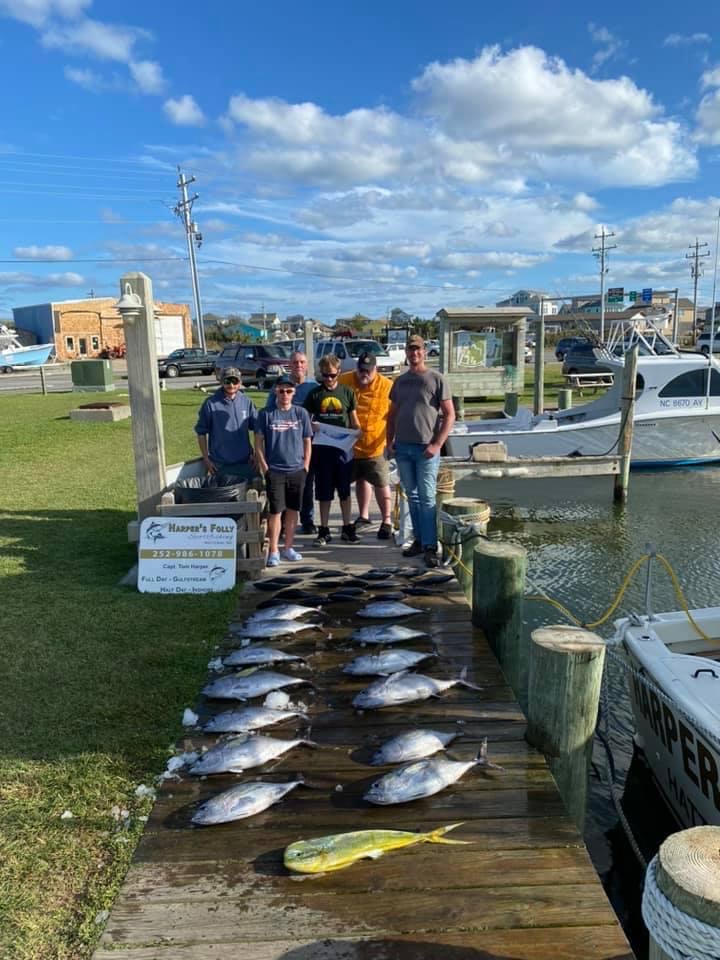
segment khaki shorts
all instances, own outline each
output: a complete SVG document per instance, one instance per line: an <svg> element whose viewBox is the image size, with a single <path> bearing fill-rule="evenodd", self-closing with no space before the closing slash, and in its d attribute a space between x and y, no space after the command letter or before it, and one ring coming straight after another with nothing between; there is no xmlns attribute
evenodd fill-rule
<svg viewBox="0 0 720 960"><path fill-rule="evenodd" d="M352 464L352 481L354 482L359 479L364 480L374 487L383 487L389 485L389 468L387 459L383 456L375 458L353 459Z"/></svg>

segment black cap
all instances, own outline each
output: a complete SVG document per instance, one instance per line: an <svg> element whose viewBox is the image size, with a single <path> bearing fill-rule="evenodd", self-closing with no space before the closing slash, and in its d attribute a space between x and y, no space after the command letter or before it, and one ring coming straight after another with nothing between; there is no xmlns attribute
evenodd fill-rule
<svg viewBox="0 0 720 960"><path fill-rule="evenodd" d="M357 365L358 369L365 369L369 370L375 367L377 362L375 354L371 352L363 352L358 356Z"/></svg>
<svg viewBox="0 0 720 960"><path fill-rule="evenodd" d="M275 382L275 386L282 385L289 385L295 387L296 385L292 379L287 375L281 375Z"/></svg>

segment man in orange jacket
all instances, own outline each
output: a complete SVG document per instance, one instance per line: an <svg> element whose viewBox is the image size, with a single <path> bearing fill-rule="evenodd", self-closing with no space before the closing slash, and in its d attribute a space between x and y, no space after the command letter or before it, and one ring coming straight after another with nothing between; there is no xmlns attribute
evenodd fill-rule
<svg viewBox="0 0 720 960"><path fill-rule="evenodd" d="M375 489L375 497L382 516L382 521L377 533L377 539L389 540L392 534L391 517L391 496L388 463L385 455L387 419L390 407L389 395L393 382L377 372L375 354L364 352L358 358L356 370L341 375L339 383L349 386L356 395L356 410L362 433L354 447L354 458L352 462L352 477L355 482L359 515L354 524L356 530L371 524L369 514L371 487Z"/></svg>

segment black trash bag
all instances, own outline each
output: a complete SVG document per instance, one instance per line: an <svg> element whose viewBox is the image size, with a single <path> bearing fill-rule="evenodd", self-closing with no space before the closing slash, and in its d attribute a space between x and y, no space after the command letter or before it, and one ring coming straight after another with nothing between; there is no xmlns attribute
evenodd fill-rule
<svg viewBox="0 0 720 960"><path fill-rule="evenodd" d="M244 498L248 486L244 482L220 485L215 475L210 475L203 477L191 477L176 481L173 491L176 504L219 502L237 502Z"/></svg>

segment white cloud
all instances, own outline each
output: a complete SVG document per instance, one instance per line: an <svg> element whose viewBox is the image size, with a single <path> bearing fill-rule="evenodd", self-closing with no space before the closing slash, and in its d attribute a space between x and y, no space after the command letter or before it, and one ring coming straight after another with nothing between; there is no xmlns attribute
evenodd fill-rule
<svg viewBox="0 0 720 960"><path fill-rule="evenodd" d="M145 94L159 94L163 92L166 86L166 82L163 76L162 68L157 62L145 60L143 61L131 61L128 66L132 77L140 91Z"/></svg>
<svg viewBox="0 0 720 960"><path fill-rule="evenodd" d="M709 91L702 97L696 113L696 121L697 125L695 136L699 143L714 145L720 144L720 65L712 69L704 72L701 79L702 88Z"/></svg>
<svg viewBox="0 0 720 960"><path fill-rule="evenodd" d="M13 271L15 272L0 272L0 284L16 287L28 288L75 287L85 285L87 280L81 275L74 272L52 273L44 275L37 275L27 272Z"/></svg>
<svg viewBox="0 0 720 960"><path fill-rule="evenodd" d="M604 63L613 58L624 48L625 42L613 34L605 27L599 26L593 23L589 23L588 28L592 41L601 48L593 54L591 72L596 72Z"/></svg>
<svg viewBox="0 0 720 960"><path fill-rule="evenodd" d="M41 27L52 15L70 19L80 16L85 8L90 6L93 0L0 0L0 14L23 22L35 27Z"/></svg>
<svg viewBox="0 0 720 960"><path fill-rule="evenodd" d="M547 256L513 253L487 252L483 253L465 252L454 252L435 257L429 258L423 263L433 269L446 270L476 270L485 268L502 269L527 269L547 260Z"/></svg>
<svg viewBox="0 0 720 960"><path fill-rule="evenodd" d="M163 105L163 109L173 124L183 126L202 126L205 122L205 118L203 112L196 102L192 95L186 94L176 99L168 99Z"/></svg>
<svg viewBox="0 0 720 960"><path fill-rule="evenodd" d="M100 92L106 88L106 81L96 72L88 68L77 68L66 66L63 71L66 79L91 92Z"/></svg>
<svg viewBox="0 0 720 960"><path fill-rule="evenodd" d="M148 32L139 28L109 24L90 19L84 19L69 25L54 25L47 28L41 35L41 45L51 49L60 49L69 54L89 54L99 59L128 63L132 58L134 46L138 39L149 37Z"/></svg>
<svg viewBox="0 0 720 960"><path fill-rule="evenodd" d="M676 33L672 33L665 37L663 44L665 46L687 46L697 44L706 44L710 43L712 38L709 34L702 32L697 32L689 35L685 35Z"/></svg>
<svg viewBox="0 0 720 960"><path fill-rule="evenodd" d="M29 246L20 246L13 249L13 256L19 259L44 259L61 261L72 259L72 251L69 247L60 245L47 245L43 246L31 245Z"/></svg>

